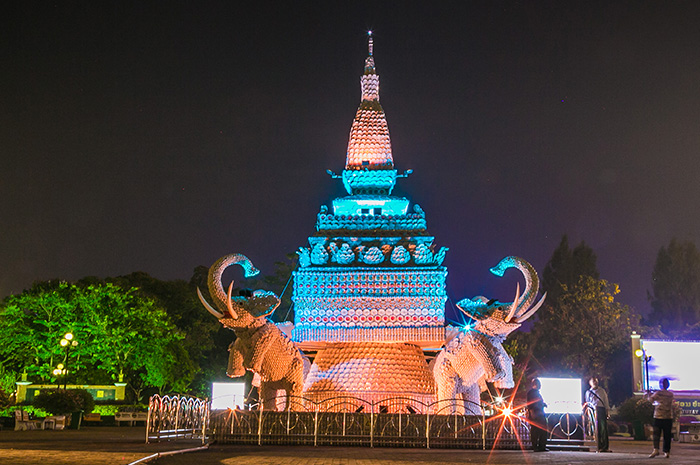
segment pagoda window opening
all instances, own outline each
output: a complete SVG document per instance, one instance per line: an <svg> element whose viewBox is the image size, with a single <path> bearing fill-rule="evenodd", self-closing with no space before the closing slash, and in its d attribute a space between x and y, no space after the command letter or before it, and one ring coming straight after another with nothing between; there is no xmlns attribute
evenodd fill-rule
<svg viewBox="0 0 700 465"><path fill-rule="evenodd" d="M382 209L380 208L374 208L373 210L373 214L376 215L381 215L382 213Z"/></svg>
<svg viewBox="0 0 700 465"><path fill-rule="evenodd" d="M361 210L361 214L364 215L368 215L369 213L369 208L362 208Z"/></svg>

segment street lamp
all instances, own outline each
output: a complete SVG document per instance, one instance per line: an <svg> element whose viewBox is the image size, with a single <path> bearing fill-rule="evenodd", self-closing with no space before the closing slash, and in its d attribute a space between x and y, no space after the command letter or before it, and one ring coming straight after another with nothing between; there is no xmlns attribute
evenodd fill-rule
<svg viewBox="0 0 700 465"><path fill-rule="evenodd" d="M64 364L60 364L60 366L63 370L64 380L64 389L67 389L67 374L68 370L67 368L69 356L69 352L72 347L77 347L78 343L74 338L74 336L71 332L67 332L64 336L60 341L61 347L65 347L66 351L64 360ZM54 374L57 372L54 370ZM65 365L65 368L62 367Z"/></svg>
<svg viewBox="0 0 700 465"><path fill-rule="evenodd" d="M652 358L652 356L648 355L645 350L640 348L635 351L635 356L636 356L644 361L644 366L646 385L646 391L650 391L649 380L649 372L648 365L649 367L649 362Z"/></svg>
<svg viewBox="0 0 700 465"><path fill-rule="evenodd" d="M57 388L61 389L60 388L60 378L61 376L65 376L66 372L66 370L64 364L60 363L56 366L58 367L52 371L53 375L56 376L57 380Z"/></svg>

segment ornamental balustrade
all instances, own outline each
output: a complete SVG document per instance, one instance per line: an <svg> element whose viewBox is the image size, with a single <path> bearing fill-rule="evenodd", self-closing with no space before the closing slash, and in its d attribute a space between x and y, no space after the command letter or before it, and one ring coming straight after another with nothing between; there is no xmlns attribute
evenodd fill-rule
<svg viewBox="0 0 700 465"><path fill-rule="evenodd" d="M150 397L146 433L146 443L153 441L181 439L200 439L204 445L206 439L206 434L210 411L210 405L209 400L186 396L163 396L155 395Z"/></svg>
<svg viewBox="0 0 700 465"><path fill-rule="evenodd" d="M246 410L234 409L210 411L208 401L189 397L153 396L150 401L147 431L147 441L183 439L201 439L223 443L269 445L358 446L494 449L512 449L529 448L529 425L522 410L506 415L491 404L477 404L458 399L429 403L424 403L409 397L391 397L372 402L350 396L339 396L316 402L308 398L280 396L276 398L278 410L264 410L257 404L251 404ZM583 439L584 419L581 415L563 414L550 414L547 419L550 438L575 441Z"/></svg>

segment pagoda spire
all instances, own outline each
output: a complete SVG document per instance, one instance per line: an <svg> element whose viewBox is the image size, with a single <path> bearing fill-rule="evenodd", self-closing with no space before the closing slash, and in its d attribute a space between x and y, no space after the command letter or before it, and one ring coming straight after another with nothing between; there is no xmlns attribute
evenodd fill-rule
<svg viewBox="0 0 700 465"><path fill-rule="evenodd" d="M368 31L368 55L365 61L364 72L360 79L361 87L361 101L352 124L346 158L346 164L343 178L346 189L349 194L368 193L389 194L393 188L396 181L390 137L386 117L379 101L379 76L376 72L375 61L373 53L374 43L371 31ZM375 173L370 176L360 175L361 171L371 171Z"/></svg>

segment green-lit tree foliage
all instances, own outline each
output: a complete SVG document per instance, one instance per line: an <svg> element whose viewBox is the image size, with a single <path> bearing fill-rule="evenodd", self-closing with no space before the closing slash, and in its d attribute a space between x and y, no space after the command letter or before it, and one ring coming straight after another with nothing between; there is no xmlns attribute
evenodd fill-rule
<svg viewBox="0 0 700 465"><path fill-rule="evenodd" d="M19 375L24 369L32 380L52 383L57 381L52 372L60 362L68 367L67 381L71 383L105 383L117 381L121 377L135 391L137 399L145 387L184 389L192 379L191 364L186 354L176 349L178 343L183 337L171 322L166 312L151 299L139 295L135 288L124 289L111 283L78 284L59 282L38 283L21 294L7 297L0 308L0 358L3 370ZM68 352L58 343L66 332L72 332L78 344Z"/></svg>
<svg viewBox="0 0 700 465"><path fill-rule="evenodd" d="M659 250L652 274L652 293L649 298L653 310L649 316L649 323L660 326L665 333L678 337L685 337L694 338L700 335L698 328L700 321L700 253L693 242L684 242L673 239L667 247L663 247Z"/></svg>
<svg viewBox="0 0 700 465"><path fill-rule="evenodd" d="M0 325L3 329L0 333L0 359L4 370L16 374L25 369L29 376L45 380L51 379L51 372L57 364L63 362L65 352L58 343L66 332L80 330L77 305L73 300L72 286L65 282L46 282L36 284L30 289L19 295L7 297L0 309ZM81 362L79 356L84 349L79 345L73 353L77 367Z"/></svg>
<svg viewBox="0 0 700 465"><path fill-rule="evenodd" d="M207 298L209 297L206 283L208 270L205 266L196 267L190 282L182 280L162 281L141 272L107 279L124 287L137 287L139 295L155 300L166 312L169 318L184 338L169 348L169 356L178 361L172 369L184 371L185 377L170 376L175 379L192 380L187 384L166 385L170 391L188 392L201 396L209 396L212 381L224 380L228 354L227 348L235 337L233 332L224 328L215 318L204 309L195 292L198 287Z"/></svg>

